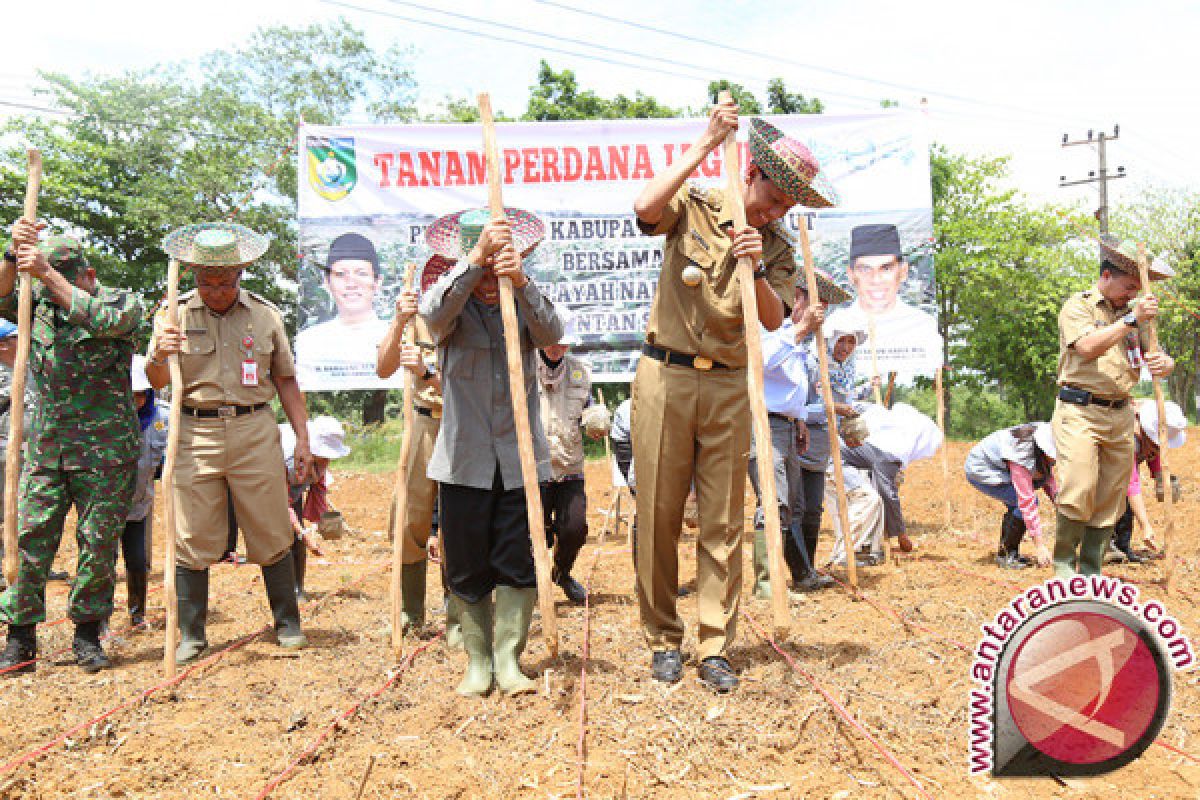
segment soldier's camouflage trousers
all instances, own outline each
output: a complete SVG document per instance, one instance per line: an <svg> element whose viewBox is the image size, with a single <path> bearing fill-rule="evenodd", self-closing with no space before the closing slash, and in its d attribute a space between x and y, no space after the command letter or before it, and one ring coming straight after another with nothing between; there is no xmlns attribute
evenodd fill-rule
<svg viewBox="0 0 1200 800"><path fill-rule="evenodd" d="M19 495L19 569L17 582L0 596L0 620L17 626L45 621L45 590L48 574L59 546L68 509L74 504L78 517L76 537L79 552L76 575L69 595L68 616L73 622L85 622L107 618L112 612L117 547L133 497L137 465L130 463L108 467L65 470L27 465L21 476Z"/></svg>

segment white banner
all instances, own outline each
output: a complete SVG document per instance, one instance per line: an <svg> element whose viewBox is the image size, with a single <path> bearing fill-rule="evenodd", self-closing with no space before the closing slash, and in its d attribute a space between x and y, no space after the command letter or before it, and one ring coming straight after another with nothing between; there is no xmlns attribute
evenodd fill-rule
<svg viewBox="0 0 1200 800"><path fill-rule="evenodd" d="M399 378L381 382L374 374L374 350L393 312L407 262L425 263L424 229L441 214L487 205L481 130L476 124L348 127L304 126L299 133L300 310L296 347L302 387L307 390L399 387ZM547 224L547 238L525 263L531 275L555 303L574 312L583 344L574 349L590 362L596 382L631 380L661 265L661 240L640 235L631 208L640 189L691 145L703 128L703 119L674 119L500 124L497 131L506 204L536 212ZM880 371L898 371L902 378L932 372L941 362L941 341L936 332L928 145L919 116L887 112L860 116L797 115L767 118L785 132L808 143L842 197L839 207L818 212L795 207L781 222L791 233L808 224L816 262L846 288L861 284L862 296L847 307L831 312L831 321L869 311L875 317ZM885 276L847 274L851 229L867 223L896 224L908 265ZM693 180L702 186L723 184L724 171L719 148L704 161ZM330 273L330 249L337 239L334 256L341 265Z"/></svg>

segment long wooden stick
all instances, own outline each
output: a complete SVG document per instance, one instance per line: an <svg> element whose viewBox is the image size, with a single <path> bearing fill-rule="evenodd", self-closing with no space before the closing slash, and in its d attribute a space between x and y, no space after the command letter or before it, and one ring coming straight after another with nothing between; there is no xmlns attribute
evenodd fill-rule
<svg viewBox="0 0 1200 800"><path fill-rule="evenodd" d="M814 333L818 356L822 399L826 412L827 424L830 440L830 450L833 464L838 518L843 535L846 555L847 578L850 586L857 589L857 568L855 552L850 527L844 481L844 474L840 447L838 418L834 410L835 403L829 376L829 357L822 324ZM820 297L806 219L801 218L799 226L799 231L809 296L813 298Z"/></svg>
<svg viewBox="0 0 1200 800"><path fill-rule="evenodd" d="M168 442L163 465L162 482L165 497L164 510L164 535L163 582L166 617L164 636L163 670L168 680L176 675L175 651L178 643L178 614L175 566L178 530L175 501L175 475L181 430L183 384L181 367L178 354L170 354L168 358L171 393L169 416ZM166 306L166 320L171 326L179 327L178 299L179 265L175 259L170 259L168 266Z"/></svg>
<svg viewBox="0 0 1200 800"><path fill-rule="evenodd" d="M603 439L605 454L605 463L610 479L614 472L614 465L608 437L606 434ZM606 540L609 529L609 516L606 516L605 522L598 540L602 543ZM613 486L616 502L617 515L616 519L615 528L619 530L619 491L620 487ZM605 407L605 402L602 388L598 386L596 388L599 405Z"/></svg>
<svg viewBox="0 0 1200 800"><path fill-rule="evenodd" d="M948 454L948 441L946 437L944 380L943 379L944 366L939 366L935 374L935 388L937 412L937 422L942 435L941 462L943 477L943 491L944 529L949 530L951 526L951 493L949 489L950 476Z"/></svg>
<svg viewBox="0 0 1200 800"><path fill-rule="evenodd" d="M754 286L754 263L750 257L740 257L736 265L743 315L743 323L747 352L747 380L757 460L767 548L773 623L777 638L786 636L789 626L788 585L786 575L770 427L765 400L761 329ZM747 223L740 181L741 175L740 160L735 131L730 131L724 142L724 158L727 181L726 201L729 205L735 231L745 229ZM732 102L730 91L722 91L717 98L719 103Z"/></svg>
<svg viewBox="0 0 1200 800"><path fill-rule="evenodd" d="M876 322L874 314L868 314L868 326L869 344L871 352L872 378L873 397L876 405L882 405L882 396L880 384L880 376L877 353Z"/></svg>
<svg viewBox="0 0 1200 800"><path fill-rule="evenodd" d="M403 403L403 413L404 427L393 492L394 512L391 519L392 554L391 593L391 618L393 659L398 662L403 656L402 595L402 572L403 535L408 503L407 491L408 477L408 464L413 444L412 430L415 423L414 398L415 391L414 378L411 372L404 366ZM406 268L404 280L405 291L412 291L416 266L410 261ZM410 319L403 334L403 345L412 345L415 340L415 323Z"/></svg>
<svg viewBox="0 0 1200 800"><path fill-rule="evenodd" d="M6 457L4 512L4 545L3 572L8 585L16 584L19 564L18 539L18 495L24 432L24 403L31 338L32 316L32 276L22 272L19 276L18 316L18 339L10 393L9 434ZM23 217L30 222L36 222L42 170L41 154L37 149L29 149L28 154L28 168Z"/></svg>
<svg viewBox="0 0 1200 800"><path fill-rule="evenodd" d="M510 278L502 277L498 281L508 367L510 391L527 508L528 524L534 556L542 631L552 658L558 655L557 617L553 597L550 558L545 533L543 511L527 403L527 396L521 356L520 337L512 284ZM483 133L488 183L488 204L493 220L505 219L494 119L489 94L481 93L478 97Z"/></svg>
<svg viewBox="0 0 1200 800"><path fill-rule="evenodd" d="M1163 542L1164 576L1164 584L1167 595L1172 593L1174 580L1174 559L1172 551L1172 540L1174 531L1173 496L1168 455L1168 427L1165 397L1162 382L1156 378L1152 378L1158 415L1158 430L1159 454L1164 489L1165 519ZM1138 264L1142 288L1146 293L1150 293L1150 280L1148 263L1144 243L1138 242ZM1151 352L1159 351L1159 344L1156 321L1152 319L1144 326Z"/></svg>
<svg viewBox="0 0 1200 800"><path fill-rule="evenodd" d="M890 371L889 373L886 393L884 399L885 406L890 409L893 404L893 396L897 374L895 371Z"/></svg>

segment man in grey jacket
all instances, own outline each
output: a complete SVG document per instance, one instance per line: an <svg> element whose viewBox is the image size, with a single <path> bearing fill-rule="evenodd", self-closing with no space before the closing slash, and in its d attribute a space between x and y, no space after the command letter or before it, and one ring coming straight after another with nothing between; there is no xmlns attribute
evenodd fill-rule
<svg viewBox="0 0 1200 800"><path fill-rule="evenodd" d="M539 481L552 478L547 445L540 420L535 368L536 349L557 343L564 329L551 301L524 274L521 261L544 236L544 227L535 216L511 208L508 220L488 221L486 211L460 212L438 220L430 228L426 239L436 254L457 262L423 294L419 310L437 344L443 372L443 417L426 474L439 484L440 521L451 609L461 620L463 644L469 656L467 672L457 691L465 695L482 695L491 690L493 680L506 695L535 691L537 685L522 673L518 661L525 645L536 599L536 579L513 412L514 400L527 403ZM500 276L512 280L520 334L525 398L511 398L498 286Z"/></svg>

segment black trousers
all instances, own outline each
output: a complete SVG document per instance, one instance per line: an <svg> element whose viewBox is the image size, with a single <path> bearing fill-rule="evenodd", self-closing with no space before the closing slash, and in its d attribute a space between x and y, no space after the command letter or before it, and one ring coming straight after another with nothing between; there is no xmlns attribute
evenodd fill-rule
<svg viewBox="0 0 1200 800"><path fill-rule="evenodd" d="M523 487L505 491L498 467L490 490L445 483L439 485L440 520L446 578L449 590L468 603L478 603L499 585L521 588L536 588L536 577Z"/></svg>
<svg viewBox="0 0 1200 800"><path fill-rule="evenodd" d="M121 537L121 547L126 573L146 573L149 568L147 561L145 544L146 530L146 519L135 521L127 521Z"/></svg>
<svg viewBox="0 0 1200 800"><path fill-rule="evenodd" d="M569 575L587 538L586 502L585 483L583 479L571 479L557 482L540 483L548 547L554 547L554 566L558 575Z"/></svg>

